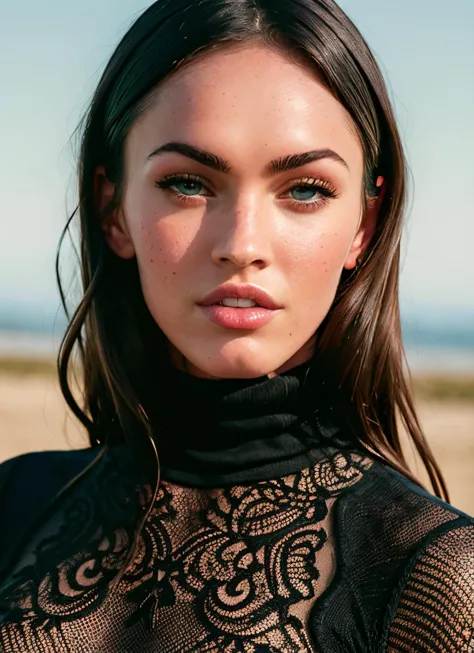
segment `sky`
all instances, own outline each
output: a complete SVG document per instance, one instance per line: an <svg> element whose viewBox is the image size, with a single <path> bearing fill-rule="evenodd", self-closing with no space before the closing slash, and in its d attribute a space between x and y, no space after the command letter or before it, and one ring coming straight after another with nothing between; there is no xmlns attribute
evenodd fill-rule
<svg viewBox="0 0 474 653"><path fill-rule="evenodd" d="M117 42L137 15L151 3L143 0L84 0L77 2L25 0L0 0L0 203L0 306L55 307L59 304L53 267L58 239L74 197L74 148L71 138L101 73ZM388 81L413 180L412 196L403 247L402 302L407 312L429 312L435 316L474 314L474 198L474 0L395 0L340 0L340 5L350 15L368 41Z"/></svg>

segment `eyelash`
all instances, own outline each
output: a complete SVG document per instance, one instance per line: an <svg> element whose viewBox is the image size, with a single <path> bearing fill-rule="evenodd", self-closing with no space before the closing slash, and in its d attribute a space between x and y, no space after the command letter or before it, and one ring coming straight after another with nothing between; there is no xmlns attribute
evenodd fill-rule
<svg viewBox="0 0 474 653"><path fill-rule="evenodd" d="M324 180L319 180L309 177L305 177L294 181L289 189L284 193L287 194L298 188L317 190L320 195L315 199L307 202L295 200L294 198L288 198L287 201L293 210L307 212L313 211L315 207L327 204L330 200L338 197L337 191L332 184ZM210 195L187 196L172 188L175 184L185 182L195 182L202 185L205 190L209 193L208 189L204 180L198 176L187 174L168 175L162 179L155 182L155 185L162 190L174 196L183 203L196 205L196 198L201 197L209 197Z"/></svg>
<svg viewBox="0 0 474 653"><path fill-rule="evenodd" d="M174 196L184 203L191 203L195 205L195 201L196 197L203 197L202 195L196 196L187 196L172 188L175 184L185 182L195 182L203 185L203 187L207 189L206 185L203 179L197 176L188 174L178 174L174 175L170 175L165 177L161 180L155 182L156 186L162 190Z"/></svg>
<svg viewBox="0 0 474 653"><path fill-rule="evenodd" d="M310 177L307 177L294 181L289 189L284 194L288 194L292 191L297 188L309 189L318 191L319 196L316 199L305 202L296 200L293 198L289 198L288 201L291 207L297 211L306 211L311 212L317 207L323 206L333 199L338 198L338 193L335 187L327 181Z"/></svg>

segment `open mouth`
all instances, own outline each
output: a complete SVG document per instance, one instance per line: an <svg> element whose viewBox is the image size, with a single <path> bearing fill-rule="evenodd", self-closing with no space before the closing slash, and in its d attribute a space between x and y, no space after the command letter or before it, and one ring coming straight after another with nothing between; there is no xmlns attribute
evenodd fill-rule
<svg viewBox="0 0 474 653"><path fill-rule="evenodd" d="M244 309L259 308L271 310L282 308L271 296L267 291L257 286L248 285L225 284L207 295L204 299L198 303L202 306L221 306L229 308L240 308Z"/></svg>
<svg viewBox="0 0 474 653"><path fill-rule="evenodd" d="M216 304L216 305L223 306L231 308L252 308L261 306L255 301L250 299L236 298L226 298Z"/></svg>

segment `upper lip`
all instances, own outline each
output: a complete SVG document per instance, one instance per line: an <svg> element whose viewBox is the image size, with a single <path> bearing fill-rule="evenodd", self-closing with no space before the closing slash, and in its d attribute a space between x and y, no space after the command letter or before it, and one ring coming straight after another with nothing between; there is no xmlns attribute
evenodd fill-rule
<svg viewBox="0 0 474 653"><path fill-rule="evenodd" d="M249 299L254 301L261 307L271 310L276 310L281 308L271 296L268 292L257 286L250 284L244 284L240 285L229 283L222 285L204 297L204 299L198 304L202 306L209 306L220 302L228 298Z"/></svg>

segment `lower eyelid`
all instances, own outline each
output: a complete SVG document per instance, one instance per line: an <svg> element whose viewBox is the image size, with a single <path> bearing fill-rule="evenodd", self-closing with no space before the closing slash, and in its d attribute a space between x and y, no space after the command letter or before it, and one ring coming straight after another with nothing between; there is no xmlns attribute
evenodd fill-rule
<svg viewBox="0 0 474 653"><path fill-rule="evenodd" d="M309 212L314 211L328 204L331 198L329 197L322 196L317 199L305 202L292 199L288 199L284 200L285 204L296 211L305 212Z"/></svg>

